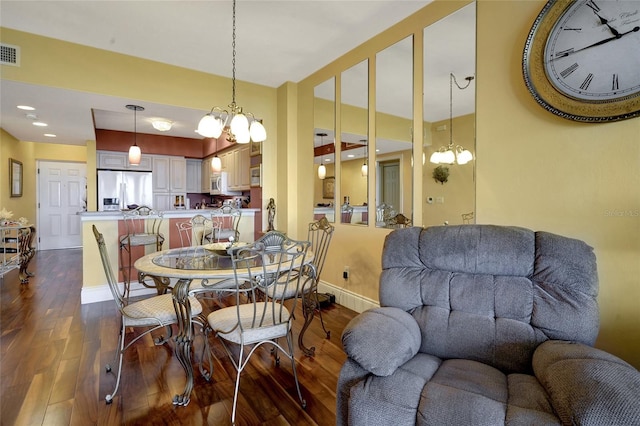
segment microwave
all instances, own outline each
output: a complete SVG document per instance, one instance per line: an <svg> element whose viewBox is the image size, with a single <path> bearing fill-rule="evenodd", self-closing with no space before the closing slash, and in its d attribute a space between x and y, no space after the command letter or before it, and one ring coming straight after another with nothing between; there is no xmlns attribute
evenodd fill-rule
<svg viewBox="0 0 640 426"><path fill-rule="evenodd" d="M218 173L212 173L210 180L210 195L240 195L242 192L234 191L230 191L228 188L228 172L220 172Z"/></svg>

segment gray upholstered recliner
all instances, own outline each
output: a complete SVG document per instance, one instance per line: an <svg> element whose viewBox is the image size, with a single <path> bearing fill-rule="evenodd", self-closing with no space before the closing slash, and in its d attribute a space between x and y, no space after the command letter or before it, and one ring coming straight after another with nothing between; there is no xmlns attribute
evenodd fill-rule
<svg viewBox="0 0 640 426"><path fill-rule="evenodd" d="M535 232L521 228L486 225L465 225L461 226L400 229L389 234L384 245L380 283L380 307L366 311L354 318L342 333L343 345L348 357L340 373L337 392L337 425L530 425L553 424L640 425L640 372L619 358L592 347L599 328L597 297L598 285L595 257L590 247L581 241L543 232Z"/></svg>

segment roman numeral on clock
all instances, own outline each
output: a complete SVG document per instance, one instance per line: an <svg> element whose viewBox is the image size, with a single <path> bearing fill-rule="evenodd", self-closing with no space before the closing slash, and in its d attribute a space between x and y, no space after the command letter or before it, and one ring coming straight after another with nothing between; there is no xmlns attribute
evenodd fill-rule
<svg viewBox="0 0 640 426"><path fill-rule="evenodd" d="M584 90L588 89L589 86L593 79L593 74L591 73L589 73L583 82L580 86L581 89Z"/></svg>
<svg viewBox="0 0 640 426"><path fill-rule="evenodd" d="M618 74L613 74L612 79L612 90L619 90L619 85Z"/></svg>
<svg viewBox="0 0 640 426"><path fill-rule="evenodd" d="M579 67L577 63L575 63L571 65L564 70L560 72L560 75L564 78L565 78L575 71L578 67Z"/></svg>

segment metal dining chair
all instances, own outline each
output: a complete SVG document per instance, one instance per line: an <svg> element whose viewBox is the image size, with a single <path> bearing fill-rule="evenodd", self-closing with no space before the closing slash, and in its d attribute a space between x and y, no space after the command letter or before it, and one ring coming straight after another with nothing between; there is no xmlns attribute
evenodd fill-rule
<svg viewBox="0 0 640 426"><path fill-rule="evenodd" d="M165 328L167 332L167 337L159 337L153 341L158 345L162 345L169 341L172 335L172 325L178 322L172 295L166 294L149 297L136 302L131 303L121 294L115 274L112 269L103 236L93 224L93 231L98 247L106 278L120 318L120 322L118 343L113 364L117 366L116 384L113 391L105 397L106 403L111 404L121 382L123 353L138 340L144 336L158 329ZM189 297L192 318L199 317L202 312L202 304L194 297ZM126 330L129 327L142 328L142 332L126 343ZM205 319L201 317L196 321L204 330ZM112 365L107 363L106 368L107 373L112 372ZM208 341L204 341L204 347L208 347Z"/></svg>
<svg viewBox="0 0 640 426"><path fill-rule="evenodd" d="M240 209L233 208L229 206L224 206L211 212L211 219L214 224L214 238L216 242L225 241L240 241L240 234L238 228L242 213Z"/></svg>
<svg viewBox="0 0 640 426"><path fill-rule="evenodd" d="M213 242L215 238L216 224L213 220L204 216L204 215L199 214L194 216L189 220L192 228L192 235L190 243L191 246L206 244Z"/></svg>
<svg viewBox="0 0 640 426"><path fill-rule="evenodd" d="M272 345L276 352L276 365L279 365L279 352L283 352L290 361L298 398L303 408L307 405L302 396L296 370L292 337L292 314L295 309L295 298L292 307L287 308L282 297L260 298L258 293L268 293L277 285L291 286L296 293L303 275L291 266L304 264L304 259L309 247L309 242L294 242L290 243L287 248L272 248L267 251L264 243L256 242L241 248L231 256L235 282L235 305L215 310L208 315L208 324L218 337L237 372L231 420L235 424L236 411L241 373L247 367L250 357L261 346L265 344ZM277 341L282 338L286 338L286 349Z"/></svg>
<svg viewBox="0 0 640 426"><path fill-rule="evenodd" d="M156 251L161 251L165 239L160 229L163 219L163 212L158 212L146 206L141 206L133 210L124 212L124 222L126 233L119 237L120 266L123 276L124 283L123 296L125 299L129 297L131 281L131 271L133 266L132 253L135 247L155 246Z"/></svg>

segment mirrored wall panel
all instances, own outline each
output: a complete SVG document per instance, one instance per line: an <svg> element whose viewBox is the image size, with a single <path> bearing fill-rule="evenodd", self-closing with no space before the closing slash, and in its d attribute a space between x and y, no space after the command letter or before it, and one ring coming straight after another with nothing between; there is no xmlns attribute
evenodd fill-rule
<svg viewBox="0 0 640 426"><path fill-rule="evenodd" d="M402 225L412 222L412 196L413 114L413 38L410 36L379 52L376 56L376 139L375 143L376 189L376 226L390 228L397 227L399 221Z"/></svg>
<svg viewBox="0 0 640 426"><path fill-rule="evenodd" d="M475 81L476 59L476 3L472 3L424 29L424 160L422 179L423 192L422 196L423 210L422 225L426 227L435 225L473 223L475 215L475 100L476 86Z"/></svg>
<svg viewBox="0 0 640 426"><path fill-rule="evenodd" d="M332 78L314 88L314 166L315 173L314 186L314 220L325 217L331 222L335 222L335 186L336 182L335 163L335 79Z"/></svg>
<svg viewBox="0 0 640 426"><path fill-rule="evenodd" d="M368 61L365 60L343 72L341 78L341 107L340 120L341 124L340 145L340 197L340 223L366 225L368 221L368 169L367 156L369 147L368 132Z"/></svg>

